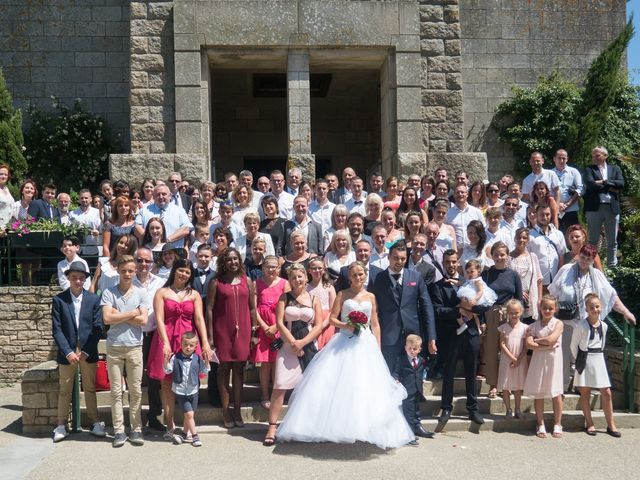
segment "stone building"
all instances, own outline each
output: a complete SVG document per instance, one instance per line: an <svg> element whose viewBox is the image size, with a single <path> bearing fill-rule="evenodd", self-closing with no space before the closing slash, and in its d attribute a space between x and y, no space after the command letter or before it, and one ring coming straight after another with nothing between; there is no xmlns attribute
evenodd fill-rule
<svg viewBox="0 0 640 480"><path fill-rule="evenodd" d="M18 107L32 101L46 107L52 94L67 102L80 97L88 109L105 117L113 129L121 134L127 154L111 155L111 177L135 179L181 170L189 179L220 178L225 171L249 168L257 174L295 163L320 175L352 164L360 174L380 168L384 175L431 171L441 164L450 169L465 168L478 177L494 176L513 170L510 152L497 143L489 126L495 106L510 94L512 85L533 85L539 76L555 69L570 77L580 79L595 56L622 28L626 17L624 0L213 0L136 1L116 0L0 0L0 62Z"/></svg>

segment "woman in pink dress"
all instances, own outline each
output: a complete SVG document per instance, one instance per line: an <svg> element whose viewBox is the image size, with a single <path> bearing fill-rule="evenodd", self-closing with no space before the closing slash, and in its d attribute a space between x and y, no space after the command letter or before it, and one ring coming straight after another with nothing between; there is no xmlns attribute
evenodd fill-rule
<svg viewBox="0 0 640 480"><path fill-rule="evenodd" d="M310 280L306 288L309 293L320 300L322 311L322 332L316 341L318 350L320 350L325 346L335 333L335 327L329 323L329 315L334 301L336 297L336 293L327 273L322 259L316 258L307 264L307 270Z"/></svg>
<svg viewBox="0 0 640 480"><path fill-rule="evenodd" d="M264 408L270 408L269 391L273 370L273 364L277 355L277 350L271 348L272 342L280 337L276 324L276 306L283 293L288 290L288 282L278 275L280 269L278 258L272 255L267 255L264 260L262 266L263 276L255 281L256 299L255 303L257 312L256 317L257 322L258 342L252 350L250 358L252 362L261 364L259 377L260 381L262 404Z"/></svg>
<svg viewBox="0 0 640 480"><path fill-rule="evenodd" d="M543 418L545 398L552 398L554 418L553 438L559 438L563 435L561 423L563 406L563 360L561 342L563 327L563 322L554 317L558 306L556 298L550 295L543 295L540 304L540 318L528 328L525 347L534 351L532 356L524 386L524 395L533 396L537 423L536 436L543 438L547 437Z"/></svg>
<svg viewBox="0 0 640 480"><path fill-rule="evenodd" d="M210 343L215 350L220 362L217 374L217 382L223 410L223 421L225 428L240 427L244 426L241 414L241 408L244 366L249 357L252 326L256 324L255 294L253 282L246 276L244 265L238 251L233 248L227 248L218 256L216 277L209 285L207 295L207 329ZM234 414L229 411L230 395L229 379L232 373L233 379Z"/></svg>
<svg viewBox="0 0 640 480"><path fill-rule="evenodd" d="M211 351L207 337L203 314L203 310L201 296L191 288L191 281L194 273L190 261L180 259L175 262L165 286L157 291L154 298L154 310L157 327L150 349L148 364L148 374L150 378L161 381L161 392L167 431L164 438L173 442L175 395L171 389L171 376L167 376L163 371L163 361L181 350L181 337L184 332L195 331L199 334L199 344L197 348L197 353L202 352L203 359L208 362L211 357Z"/></svg>
<svg viewBox="0 0 640 480"><path fill-rule="evenodd" d="M527 372L527 349L524 348L527 330L527 325L521 322L524 309L521 302L516 299L511 299L505 303L507 322L499 326L501 353L500 358L497 388L501 390L507 418L512 418L514 414L511 408L510 397L512 391L514 393L515 405L515 418L522 418L521 399Z"/></svg>

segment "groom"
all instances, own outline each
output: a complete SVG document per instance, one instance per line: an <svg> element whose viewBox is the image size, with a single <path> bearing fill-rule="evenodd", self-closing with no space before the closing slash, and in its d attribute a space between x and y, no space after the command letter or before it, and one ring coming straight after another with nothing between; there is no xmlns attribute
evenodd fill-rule
<svg viewBox="0 0 640 480"><path fill-rule="evenodd" d="M401 239L389 249L389 268L377 275L370 290L376 296L381 334L381 350L390 371L393 371L395 361L403 351L407 334L417 334L427 341L428 350L431 355L436 353L436 338L434 312L427 288L420 273L405 268L408 256L406 243Z"/></svg>

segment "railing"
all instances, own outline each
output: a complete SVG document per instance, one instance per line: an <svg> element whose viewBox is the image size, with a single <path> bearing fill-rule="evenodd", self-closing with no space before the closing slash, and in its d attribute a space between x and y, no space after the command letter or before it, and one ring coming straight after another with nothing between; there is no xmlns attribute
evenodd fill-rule
<svg viewBox="0 0 640 480"><path fill-rule="evenodd" d="M605 319L608 324L622 339L623 353L622 363L623 383L623 391L625 404L625 408L630 412L634 413L638 411L635 405L635 340L636 334L635 329L636 327L623 320L622 329L614 319L609 316Z"/></svg>

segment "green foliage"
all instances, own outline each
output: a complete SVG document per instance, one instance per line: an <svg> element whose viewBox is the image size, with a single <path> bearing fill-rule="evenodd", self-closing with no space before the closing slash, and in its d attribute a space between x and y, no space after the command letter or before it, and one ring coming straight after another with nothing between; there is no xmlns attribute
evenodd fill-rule
<svg viewBox="0 0 640 480"><path fill-rule="evenodd" d="M506 100L498 106L492 126L498 131L498 140L510 144L517 159L517 169L524 173L531 170L528 162L531 152L537 150L542 152L549 160L557 148L565 147L566 135L571 125L575 110L580 101L580 89L574 84L562 78L560 74L554 72L547 78L541 77L535 88L513 87L513 97Z"/></svg>
<svg viewBox="0 0 640 480"><path fill-rule="evenodd" d="M597 143L616 99L623 84L621 83L620 66L625 51L634 34L633 19L630 19L625 27L620 33L602 52L593 62L588 71L580 104L576 110L575 122L571 126L568 138L567 149L571 158L580 165L587 165L591 159L591 150Z"/></svg>
<svg viewBox="0 0 640 480"><path fill-rule="evenodd" d="M640 285L640 268L635 268L617 267L607 272L608 277L619 296L625 305L634 315L638 316L640 312L640 297L638 294L638 285ZM637 339L640 335L640 329L635 328Z"/></svg>
<svg viewBox="0 0 640 480"><path fill-rule="evenodd" d="M107 159L109 154L117 150L117 146L105 121L85 110L78 99L70 109L53 97L53 112L44 112L31 105L27 112L31 121L31 125L26 135L27 157L32 176L40 183L53 182L60 191L78 190L82 188L95 186L101 179L107 176Z"/></svg>
<svg viewBox="0 0 640 480"><path fill-rule="evenodd" d="M636 150L640 147L640 87L628 84L624 78L623 85L620 89L611 108L606 122L597 143L598 144L606 145L610 157L617 157L621 155L628 155Z"/></svg>
<svg viewBox="0 0 640 480"><path fill-rule="evenodd" d="M81 237L87 234L91 229L85 225L73 223L66 224L62 224L54 220L41 218L37 220L31 216L27 216L27 218L22 220L15 220L7 225L7 229L8 233L13 233L19 236L27 235L34 232L61 232L63 236L74 235Z"/></svg>
<svg viewBox="0 0 640 480"><path fill-rule="evenodd" d="M640 211L636 211L635 213L629 215L623 216L621 221L624 234L624 240L620 242L620 248L622 255L622 260L621 265L631 268L640 268ZM640 283L636 284L636 293Z"/></svg>
<svg viewBox="0 0 640 480"><path fill-rule="evenodd" d="M22 152L23 150L22 116L20 111L14 110L11 96L2 73L2 69L0 69L0 164L5 164L9 166L12 173L13 178L21 178L27 170L27 164Z"/></svg>

